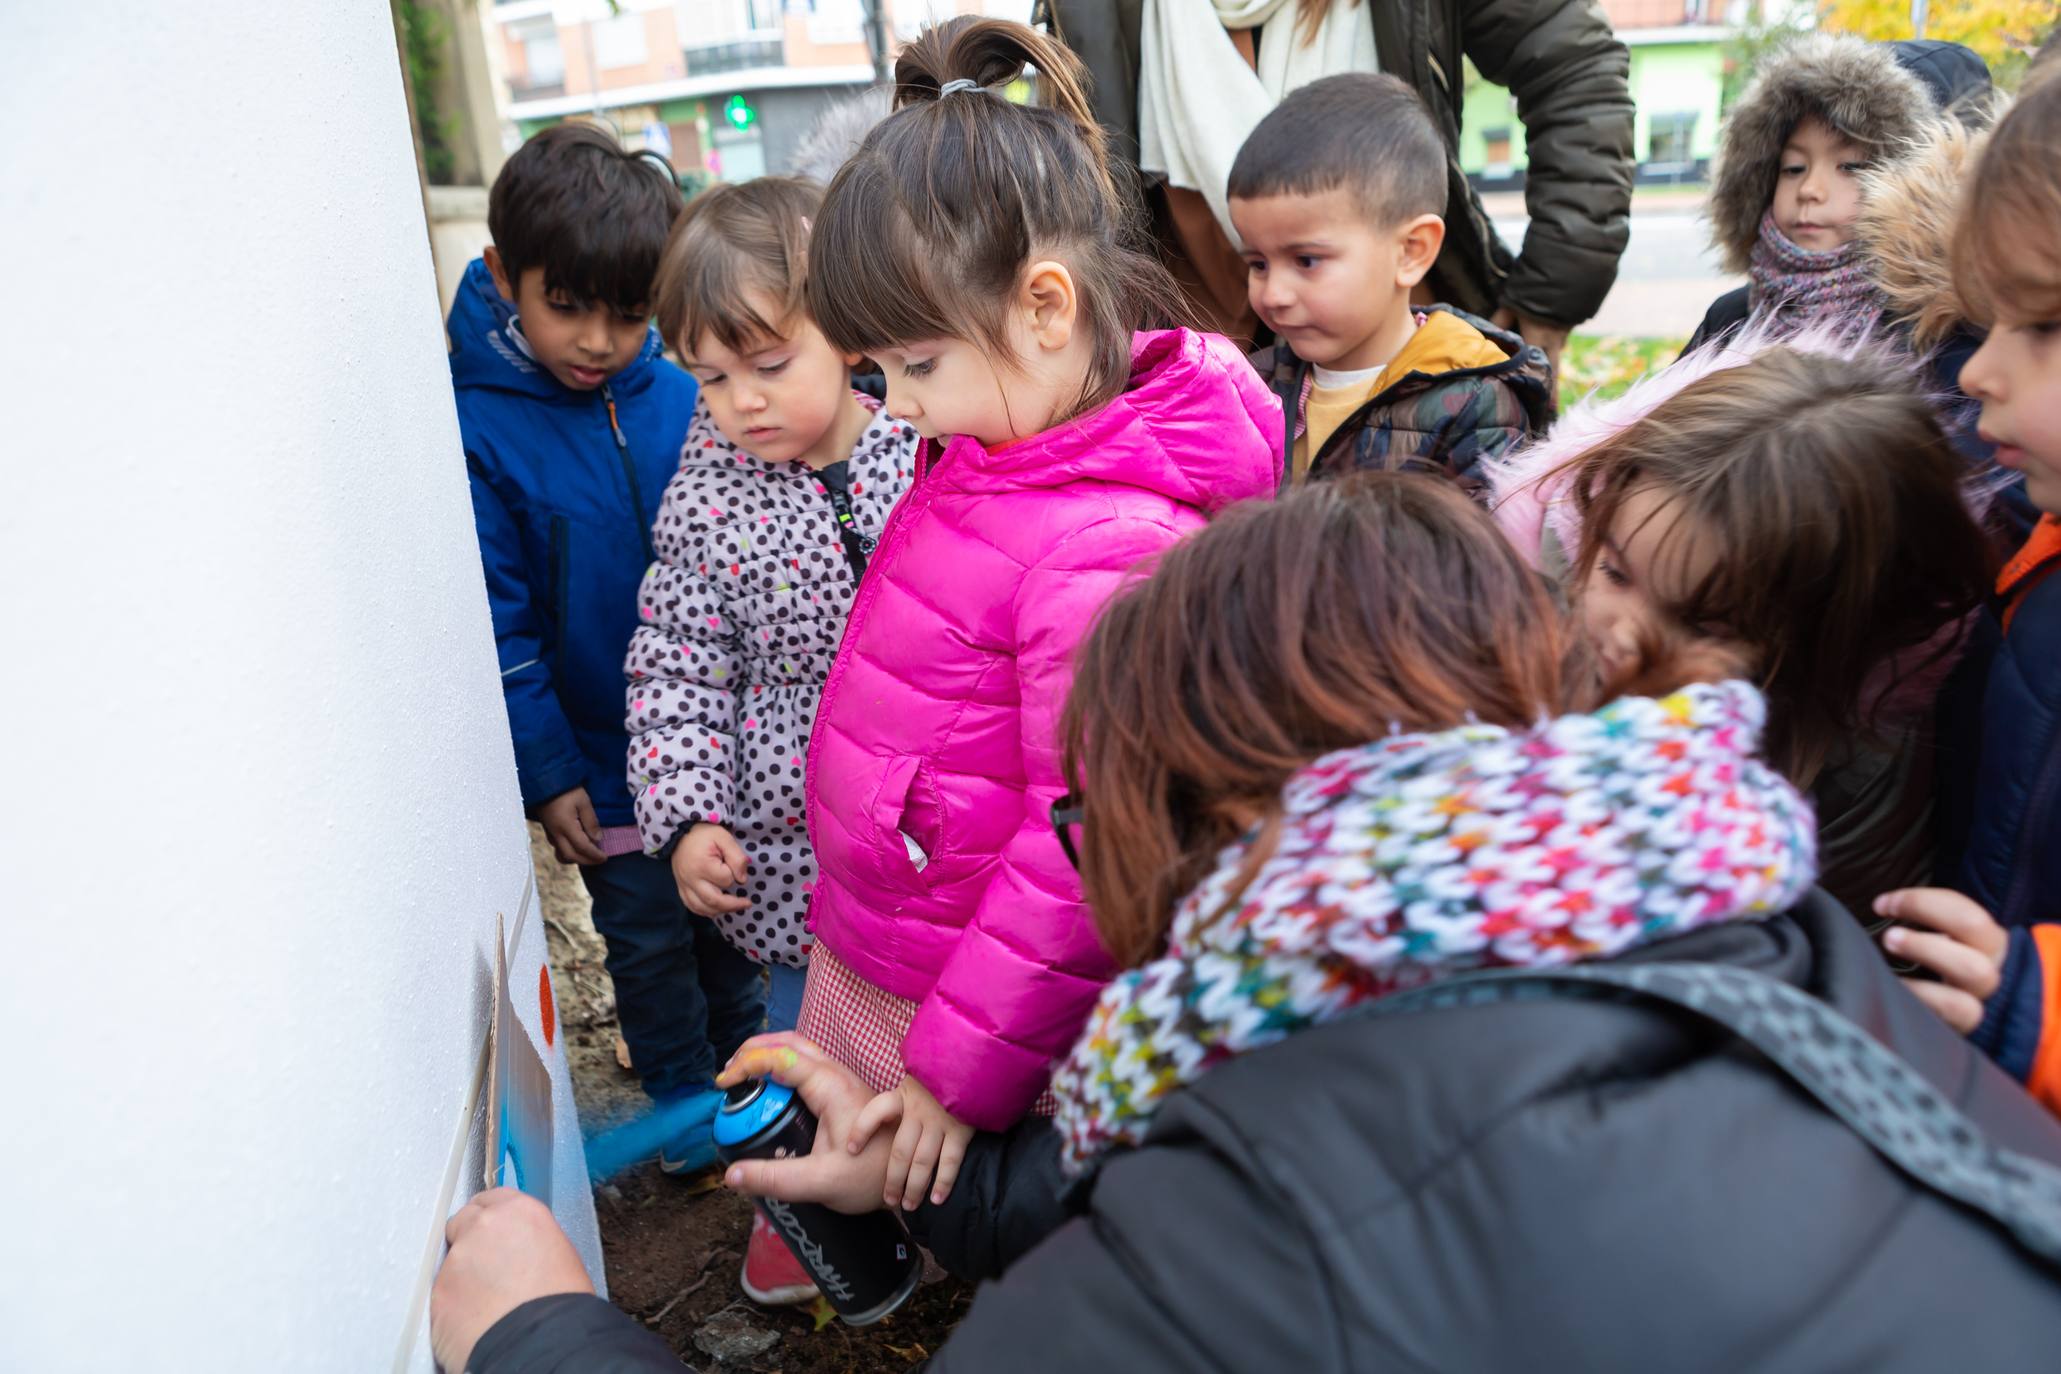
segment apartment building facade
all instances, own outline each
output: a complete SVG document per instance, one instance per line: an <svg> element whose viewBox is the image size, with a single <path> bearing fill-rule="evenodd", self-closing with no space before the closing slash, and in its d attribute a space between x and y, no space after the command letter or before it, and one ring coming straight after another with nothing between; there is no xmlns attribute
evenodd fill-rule
<svg viewBox="0 0 2061 1374"><path fill-rule="evenodd" d="M874 81L876 71L868 0L496 0L489 17L509 95L508 114L522 138L567 117L597 118L613 125L629 146L649 148L665 156L686 181L739 180L787 169L796 146L825 105ZM1027 16L1030 0L879 0L878 38L891 51L933 21L965 12Z"/></svg>

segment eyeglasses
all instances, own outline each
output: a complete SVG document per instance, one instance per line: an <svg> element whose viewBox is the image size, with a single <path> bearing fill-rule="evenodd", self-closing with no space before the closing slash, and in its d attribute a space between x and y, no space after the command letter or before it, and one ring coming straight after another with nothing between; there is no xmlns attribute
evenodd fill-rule
<svg viewBox="0 0 2061 1374"><path fill-rule="evenodd" d="M1078 871L1080 864L1078 853L1070 833L1070 827L1080 825L1084 819L1084 812L1079 800L1070 793L1064 793L1054 801L1049 812L1050 821L1061 848L1070 865Z"/></svg>

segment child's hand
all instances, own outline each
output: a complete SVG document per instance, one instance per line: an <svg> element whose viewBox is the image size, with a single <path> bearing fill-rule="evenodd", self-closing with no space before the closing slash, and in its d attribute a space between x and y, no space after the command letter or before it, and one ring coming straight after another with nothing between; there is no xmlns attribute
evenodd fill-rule
<svg viewBox="0 0 2061 1374"><path fill-rule="evenodd" d="M948 1199L974 1129L954 1118L916 1078L905 1074L897 1089L878 1095L866 1106L850 1134L847 1148L855 1153L866 1147L881 1127L899 1120L882 1195L887 1206L913 1210L923 1202L925 1186L930 1185L929 1200L936 1205Z"/></svg>
<svg viewBox="0 0 2061 1374"><path fill-rule="evenodd" d="M742 1161L726 1170L725 1186L750 1195L821 1204L844 1213L865 1213L881 1209L891 1143L884 1135L856 1154L846 1149L847 1134L873 1096L863 1081L806 1039L790 1031L757 1036L745 1042L714 1082L723 1089L747 1077L767 1077L793 1088L819 1120L813 1152L802 1158Z"/></svg>
<svg viewBox="0 0 2061 1374"><path fill-rule="evenodd" d="M1914 930L1894 925L1882 933L1882 944L1890 953L1937 973L1942 982L1911 978L1900 980L1957 1032L1965 1035L1975 1030L1982 1020L1984 1004L1998 988L2009 943L2008 934L1983 907L1955 891L1936 888L1913 888L1890 892L1877 898L1873 906L1878 915L1930 929Z"/></svg>
<svg viewBox="0 0 2061 1374"><path fill-rule="evenodd" d="M571 865L600 865L608 858L600 848L600 827L588 794L583 787L576 787L551 799L537 809L536 818L543 827L559 862Z"/></svg>
<svg viewBox="0 0 2061 1374"><path fill-rule="evenodd" d="M677 844L671 858L671 868L681 900L690 912L706 918L741 911L749 907L749 898L729 893L727 889L743 885L748 873L748 859L735 838L725 827L705 822L695 824Z"/></svg>

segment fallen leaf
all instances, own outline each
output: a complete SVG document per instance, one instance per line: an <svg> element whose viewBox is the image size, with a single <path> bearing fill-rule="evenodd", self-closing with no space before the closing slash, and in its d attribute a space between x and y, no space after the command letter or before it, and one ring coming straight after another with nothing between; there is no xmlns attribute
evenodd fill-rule
<svg viewBox="0 0 2061 1374"><path fill-rule="evenodd" d="M816 1332L820 1332L836 1318L836 1311L825 1298L818 1296L810 1310Z"/></svg>

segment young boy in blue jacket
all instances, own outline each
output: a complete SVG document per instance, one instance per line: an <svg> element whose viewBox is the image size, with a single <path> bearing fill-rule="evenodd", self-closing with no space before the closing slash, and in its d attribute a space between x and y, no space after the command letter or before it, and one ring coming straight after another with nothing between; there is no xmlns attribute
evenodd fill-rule
<svg viewBox="0 0 2061 1374"><path fill-rule="evenodd" d="M643 855L626 780L622 661L637 622L637 591L652 556L651 530L696 403L696 383L665 358L647 306L661 250L682 203L669 171L591 126L568 123L539 133L508 161L489 194L490 247L468 267L449 317L450 361L523 803L545 829L560 861L580 865L614 982L621 1029L644 1086L679 1127L659 1158L669 1172L697 1169L713 1161L707 1123L720 1099L711 1077L763 1018L759 968L683 907L666 861Z"/></svg>

